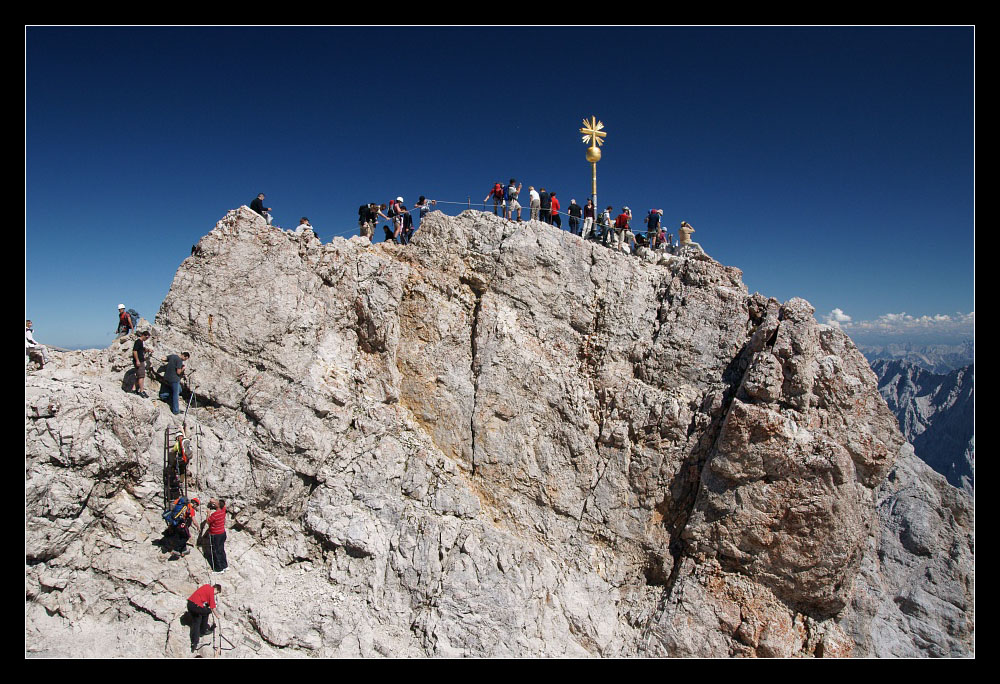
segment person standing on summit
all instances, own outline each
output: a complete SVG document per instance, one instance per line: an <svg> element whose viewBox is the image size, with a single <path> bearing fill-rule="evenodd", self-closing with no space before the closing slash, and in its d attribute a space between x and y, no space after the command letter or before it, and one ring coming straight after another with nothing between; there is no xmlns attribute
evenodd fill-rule
<svg viewBox="0 0 1000 684"><path fill-rule="evenodd" d="M259 193L257 197L251 202L250 208L257 213L266 219L267 225L271 225L272 219L270 212L272 208L263 206L263 201L265 197L264 193Z"/></svg>

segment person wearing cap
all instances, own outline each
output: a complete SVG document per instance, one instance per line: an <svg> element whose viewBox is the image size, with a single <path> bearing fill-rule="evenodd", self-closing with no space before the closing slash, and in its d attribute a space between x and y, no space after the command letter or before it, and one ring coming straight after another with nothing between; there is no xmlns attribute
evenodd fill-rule
<svg viewBox="0 0 1000 684"><path fill-rule="evenodd" d="M402 197L397 197L394 204L393 221L394 228L393 235L393 240L399 244L406 244L406 236L404 233L404 229L409 212L403 203L404 201Z"/></svg>
<svg viewBox="0 0 1000 684"><path fill-rule="evenodd" d="M216 622L220 621L216 609L216 595L222 593L222 588L220 584L210 585L205 583L195 591L187 600L187 609L190 625L190 641L192 654L196 651L202 637L207 635L214 631L214 626L209 626L207 617L211 614L215 617ZM216 653L218 656L218 647Z"/></svg>
<svg viewBox="0 0 1000 684"><path fill-rule="evenodd" d="M265 197L264 193L259 193L257 197L251 202L250 208L261 216L266 219L267 225L271 225L272 219L270 212L272 208L263 206L263 201Z"/></svg>
<svg viewBox="0 0 1000 684"><path fill-rule="evenodd" d="M129 334L133 330L135 326L131 316L125 308L125 304L118 304L118 313L119 319L116 334L119 334L123 337Z"/></svg>

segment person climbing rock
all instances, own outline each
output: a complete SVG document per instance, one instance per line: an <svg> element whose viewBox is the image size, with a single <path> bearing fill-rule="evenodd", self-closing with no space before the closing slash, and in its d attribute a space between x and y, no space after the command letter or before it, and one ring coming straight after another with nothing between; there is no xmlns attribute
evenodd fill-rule
<svg viewBox="0 0 1000 684"><path fill-rule="evenodd" d="M163 515L168 526L160 546L174 553L172 560L186 555L190 552L187 546L191 535L190 530L195 524L195 518L200 501L195 497L189 501L183 497L179 497Z"/></svg>
<svg viewBox="0 0 1000 684"><path fill-rule="evenodd" d="M135 327L135 325L130 314L126 309L124 304L118 304L118 325L115 333L123 337L127 336Z"/></svg>
<svg viewBox="0 0 1000 684"><path fill-rule="evenodd" d="M163 380L159 394L160 399L166 401L170 401L172 413L177 416L180 412L179 406L180 386L180 382L185 370L185 362L190 359L190 352L183 352L180 356L172 354L167 357L166 362L166 368L163 376Z"/></svg>

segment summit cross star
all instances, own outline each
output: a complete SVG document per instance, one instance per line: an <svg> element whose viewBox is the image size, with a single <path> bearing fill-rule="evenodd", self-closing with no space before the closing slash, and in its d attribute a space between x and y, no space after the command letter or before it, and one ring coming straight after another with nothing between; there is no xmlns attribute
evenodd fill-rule
<svg viewBox="0 0 1000 684"><path fill-rule="evenodd" d="M580 129L580 133L584 134L582 139L583 143L588 143L591 147L603 145L603 139L608 133L603 132L604 124L596 119L593 115L590 120L583 119L583 123L584 127Z"/></svg>

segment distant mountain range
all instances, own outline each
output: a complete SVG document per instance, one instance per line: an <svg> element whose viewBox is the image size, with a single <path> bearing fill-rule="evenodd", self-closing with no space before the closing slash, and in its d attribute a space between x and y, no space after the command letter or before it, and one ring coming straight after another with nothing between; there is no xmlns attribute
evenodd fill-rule
<svg viewBox="0 0 1000 684"><path fill-rule="evenodd" d="M975 368L973 363L944 373L933 373L917 363L898 358L871 360L871 365L877 376L879 390L897 419L904 436L913 446L917 455L955 486L974 494L975 432L974 415L975 397ZM942 358L958 358L957 354L945 352L936 357L924 351L911 350L906 352L906 358L916 358L935 367L944 362Z"/></svg>
<svg viewBox="0 0 1000 684"><path fill-rule="evenodd" d="M859 344L858 347L872 365L879 360L904 361L935 374L945 374L953 370L974 364L975 347L973 340L959 344L952 345L940 344L932 345L892 344L881 346L863 345Z"/></svg>

